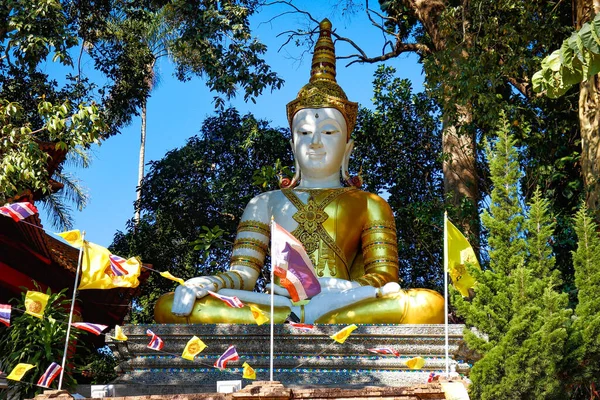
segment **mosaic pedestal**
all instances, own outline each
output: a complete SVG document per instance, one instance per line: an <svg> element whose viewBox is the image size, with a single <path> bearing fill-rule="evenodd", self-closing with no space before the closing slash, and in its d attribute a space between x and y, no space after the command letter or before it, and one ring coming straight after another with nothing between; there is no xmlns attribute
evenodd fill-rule
<svg viewBox="0 0 600 400"><path fill-rule="evenodd" d="M304 333L288 325L274 325L274 380L279 381L287 387L339 387L352 388L370 386L402 387L425 383L431 372L442 373L445 368L444 325L360 325L343 344L336 343L329 336L342 329L344 325L317 325L313 331ZM258 380L269 380L269 357L270 325L173 325L125 325L122 330L129 337L127 342L116 341L107 334L107 343L120 360L119 371L120 375L114 383L118 387L128 387L139 394L188 393L215 392L216 381L231 380L242 380L242 364L247 361L256 371ZM462 341L463 325L449 325L449 351L459 373L468 373L468 365L454 358ZM180 356L188 340L195 335L202 339L208 347L192 361L185 360ZM230 345L235 345L241 359L227 363L227 369L221 371L213 367L214 362ZM150 338L146 335L146 329L150 329L164 340L166 346L159 352L146 348ZM404 361L420 355L426 360L425 366L418 370L409 370ZM400 353L399 357L374 354L367 349L384 346L393 348ZM244 380L244 386L253 381Z"/></svg>

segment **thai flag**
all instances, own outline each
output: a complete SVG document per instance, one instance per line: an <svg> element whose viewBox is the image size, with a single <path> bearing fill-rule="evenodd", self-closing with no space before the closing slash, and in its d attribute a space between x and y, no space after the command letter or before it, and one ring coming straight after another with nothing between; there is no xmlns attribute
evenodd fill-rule
<svg viewBox="0 0 600 400"><path fill-rule="evenodd" d="M242 308L245 306L244 305L240 299L235 296L229 296L221 295L217 293L210 291L208 291L209 294L214 297L224 302L229 306L233 308Z"/></svg>
<svg viewBox="0 0 600 400"><path fill-rule="evenodd" d="M433 382L436 376L437 375L433 372L431 372L428 378L427 383L429 383Z"/></svg>
<svg viewBox="0 0 600 400"><path fill-rule="evenodd" d="M111 270L115 276L124 276L129 274L129 272L125 269L123 265L127 262L127 260L121 257L111 254L109 257Z"/></svg>
<svg viewBox="0 0 600 400"><path fill-rule="evenodd" d="M280 285L286 288L294 302L313 297L321 292L321 287L311 261L306 252L301 242L283 228L276 223L272 221L271 254L271 260L274 271L274 275L280 278Z"/></svg>
<svg viewBox="0 0 600 400"><path fill-rule="evenodd" d="M44 374L38 379L37 385L43 387L48 388L52 382L61 372L62 368L58 363L52 362Z"/></svg>
<svg viewBox="0 0 600 400"><path fill-rule="evenodd" d="M151 339L147 347L151 349L156 350L158 351L162 349L164 345L164 341L152 331L148 328L146 332L148 336L151 336Z"/></svg>
<svg viewBox="0 0 600 400"><path fill-rule="evenodd" d="M5 304L0 304L0 323L2 323L8 327L10 325L11 309L11 305Z"/></svg>
<svg viewBox="0 0 600 400"><path fill-rule="evenodd" d="M32 203L26 202L20 202L18 203L8 204L5 206L0 207L0 214L10 217L16 222L17 222L37 213L39 212L36 207Z"/></svg>
<svg viewBox="0 0 600 400"><path fill-rule="evenodd" d="M84 330L92 333L96 335L100 335L108 326L104 325L90 323L84 322L75 322L75 323L70 324L76 328Z"/></svg>
<svg viewBox="0 0 600 400"><path fill-rule="evenodd" d="M310 324L307 324L290 322L289 325L296 329L297 329L304 332L312 331L314 329L314 325Z"/></svg>
<svg viewBox="0 0 600 400"><path fill-rule="evenodd" d="M231 345L219 358L215 363L214 366L215 367L221 370L225 369L228 361L234 361L239 359L239 356L234 345Z"/></svg>
<svg viewBox="0 0 600 400"><path fill-rule="evenodd" d="M385 355L389 354L393 355L397 357L399 356L399 352L396 350L389 347L378 347L374 348L371 348L367 350L371 352L379 354L385 354Z"/></svg>

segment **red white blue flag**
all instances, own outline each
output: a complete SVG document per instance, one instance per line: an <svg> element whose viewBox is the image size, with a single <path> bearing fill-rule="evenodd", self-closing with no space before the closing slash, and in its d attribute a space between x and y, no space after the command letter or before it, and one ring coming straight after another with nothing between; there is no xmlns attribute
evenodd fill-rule
<svg viewBox="0 0 600 400"><path fill-rule="evenodd" d="M75 322L75 323L70 324L76 328L84 330L92 333L96 335L100 335L108 326L104 325L90 323L84 322Z"/></svg>
<svg viewBox="0 0 600 400"><path fill-rule="evenodd" d="M60 365L53 361L44 374L38 379L37 385L43 387L48 388L52 382L60 373L62 369Z"/></svg>
<svg viewBox="0 0 600 400"><path fill-rule="evenodd" d="M297 329L304 332L312 331L314 329L314 325L310 324L299 323L289 322L289 325L296 329Z"/></svg>
<svg viewBox="0 0 600 400"><path fill-rule="evenodd" d="M283 228L273 221L271 229L271 258L274 271L274 275L280 278L280 285L287 289L293 301L296 302L313 297L321 292L321 287L310 259L304 247L301 242Z"/></svg>
<svg viewBox="0 0 600 400"><path fill-rule="evenodd" d="M429 383L433 382L436 376L437 375L433 372L431 372L428 377L427 383Z"/></svg>
<svg viewBox="0 0 600 400"><path fill-rule="evenodd" d="M243 302L237 297L235 296L229 296L221 295L217 293L210 291L208 291L209 294L214 297L224 302L229 306L233 308L243 308L244 306Z"/></svg>
<svg viewBox="0 0 600 400"><path fill-rule="evenodd" d="M129 272L125 269L124 264L126 264L127 260L121 257L111 254L109 256L111 270L115 276L123 276L128 275Z"/></svg>
<svg viewBox="0 0 600 400"><path fill-rule="evenodd" d="M399 356L399 352L396 350L389 347L378 347L374 348L371 348L367 350L373 353L388 355L393 355L397 357Z"/></svg>
<svg viewBox="0 0 600 400"><path fill-rule="evenodd" d="M151 339L147 347L151 349L156 350L158 351L162 349L164 345L164 341L152 331L148 328L146 332L148 336L151 336Z"/></svg>
<svg viewBox="0 0 600 400"><path fill-rule="evenodd" d="M31 203L27 202L11 203L1 207L0 208L0 214L10 217L16 222L17 222L37 213L39 212L36 207Z"/></svg>
<svg viewBox="0 0 600 400"><path fill-rule="evenodd" d="M231 345L219 358L215 363L214 366L215 367L221 370L225 369L228 361L234 361L239 359L239 356L234 345Z"/></svg>
<svg viewBox="0 0 600 400"><path fill-rule="evenodd" d="M5 304L0 304L0 323L2 323L8 327L10 325L11 309L11 305Z"/></svg>

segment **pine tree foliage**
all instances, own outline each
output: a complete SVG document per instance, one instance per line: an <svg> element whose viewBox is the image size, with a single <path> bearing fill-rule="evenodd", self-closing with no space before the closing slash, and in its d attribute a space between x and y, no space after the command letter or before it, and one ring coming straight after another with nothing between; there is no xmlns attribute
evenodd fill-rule
<svg viewBox="0 0 600 400"><path fill-rule="evenodd" d="M471 399L564 399L564 384L559 378L560 368L568 333L567 329L571 312L567 308L568 297L556 289L561 282L550 245L555 223L549 211L550 203L543 199L539 190L535 192L527 212L523 208L519 197L518 183L521 176L517 152L507 119L503 116L500 121L495 142L487 148L493 186L490 209L482 215L483 224L489 233L490 259L489 268L483 272L472 270L477 280L475 297L471 303L456 296L454 300L459 314L466 316L467 329L465 336L468 346L483 356L472 368L471 375L472 382Z"/></svg>
<svg viewBox="0 0 600 400"><path fill-rule="evenodd" d="M569 358L566 364L571 367L575 391L582 387L582 391L587 391L586 386L593 390L593 384L600 385L600 297L598 297L598 287L600 287L600 239L597 226L584 204L577 213L575 217L575 228L578 239L577 249L573 253L573 260L575 271L575 281L578 291L578 303L575 310L576 318L573 324L571 336L569 342Z"/></svg>

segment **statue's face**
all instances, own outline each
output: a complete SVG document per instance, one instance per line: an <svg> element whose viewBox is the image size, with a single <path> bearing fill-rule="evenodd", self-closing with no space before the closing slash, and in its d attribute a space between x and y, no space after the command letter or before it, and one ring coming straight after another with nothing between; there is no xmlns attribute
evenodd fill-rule
<svg viewBox="0 0 600 400"><path fill-rule="evenodd" d="M294 115L292 123L293 150L303 175L312 178L323 178L328 177L340 171L346 148L347 129L345 119L337 109L331 108L320 108L318 109L302 109Z"/></svg>

